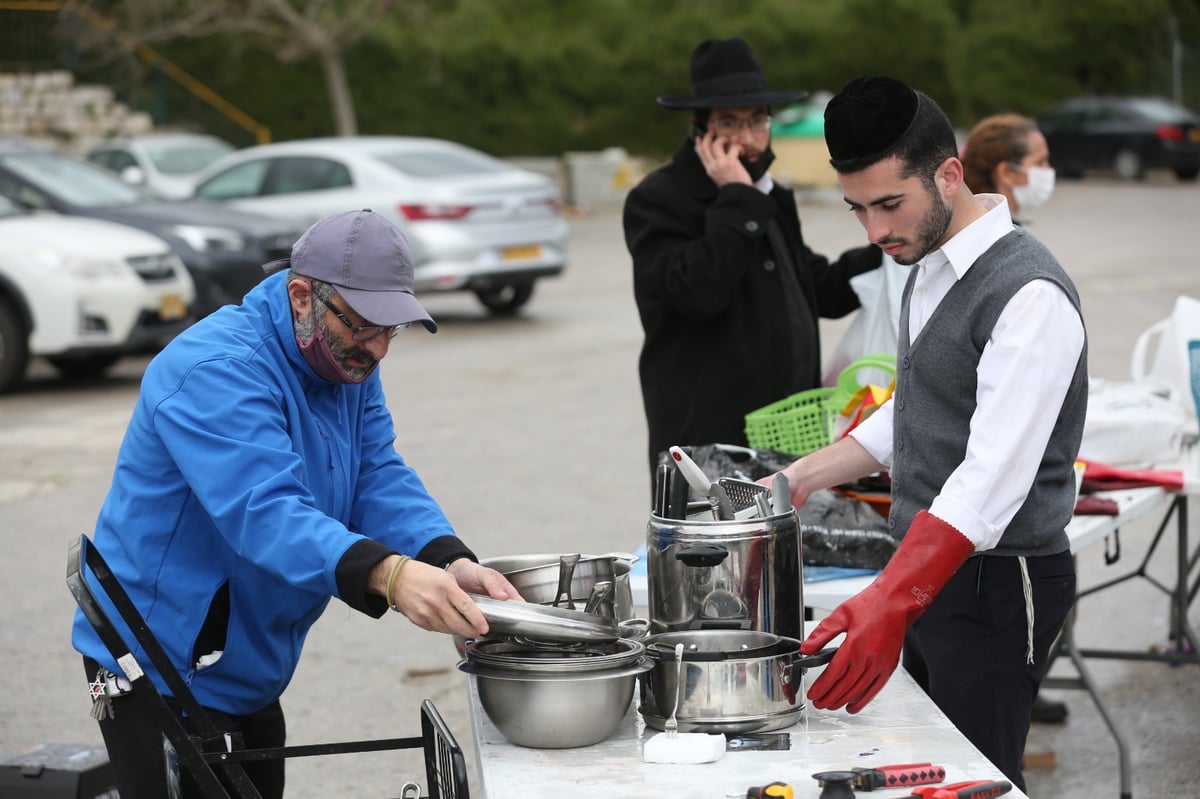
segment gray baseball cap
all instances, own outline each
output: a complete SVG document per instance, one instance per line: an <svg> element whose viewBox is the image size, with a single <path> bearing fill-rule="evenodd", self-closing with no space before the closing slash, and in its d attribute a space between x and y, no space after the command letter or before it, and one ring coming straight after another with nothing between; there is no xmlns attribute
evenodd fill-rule
<svg viewBox="0 0 1200 799"><path fill-rule="evenodd" d="M268 262L263 268L267 275L290 267L296 273L330 283L354 310L372 324L390 326L421 322L430 333L436 332L437 325L415 297L412 257L406 238L396 225L368 208L340 213L317 220L293 245L290 258Z"/></svg>

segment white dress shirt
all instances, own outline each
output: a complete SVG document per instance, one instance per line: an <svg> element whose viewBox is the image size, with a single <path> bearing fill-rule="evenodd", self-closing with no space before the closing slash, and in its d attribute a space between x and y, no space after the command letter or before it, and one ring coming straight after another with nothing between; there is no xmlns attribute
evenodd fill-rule
<svg viewBox="0 0 1200 799"><path fill-rule="evenodd" d="M1023 286L1005 306L982 353L977 370L978 380L975 411L972 417L965 457L947 479L928 511L963 533L980 552L994 548L1027 496L1074 373L1085 339L1082 320L1063 290L1051 281L1038 279ZM990 210L916 265L918 272L909 304L909 341L915 338L951 288L992 244L1014 229L1005 197L986 193L976 197ZM879 462L891 466L893 411L890 399L850 434Z"/></svg>

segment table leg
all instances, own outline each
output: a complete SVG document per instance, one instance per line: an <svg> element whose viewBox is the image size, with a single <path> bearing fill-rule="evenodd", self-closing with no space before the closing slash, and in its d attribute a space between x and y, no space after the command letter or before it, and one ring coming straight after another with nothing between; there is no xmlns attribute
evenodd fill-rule
<svg viewBox="0 0 1200 799"><path fill-rule="evenodd" d="M1128 744L1124 734L1118 727L1102 697L1098 687L1087 668L1075 642L1074 629L1077 611L1073 606L1068 614L1061 633L1053 648L1051 666L1061 653L1067 656L1076 671L1077 677L1045 677L1042 688L1058 688L1081 689L1087 692L1111 733L1118 749L1120 782L1120 799L1132 799L1132 763Z"/></svg>
<svg viewBox="0 0 1200 799"><path fill-rule="evenodd" d="M1188 539L1188 498L1184 493L1174 497L1145 555L1137 569L1078 593L1077 600L1135 577L1141 577L1169 596L1170 608L1170 626L1168 636L1171 643L1166 652L1143 652L1127 650L1097 649L1079 649L1078 654L1087 657L1168 662L1173 665L1185 663L1200 663L1200 648L1197 637L1187 618L1188 605L1195 592L1189 590L1190 572L1195 559L1190 551ZM1147 572L1147 566L1172 518L1175 522L1177 535L1176 573L1174 586L1169 587L1164 585Z"/></svg>

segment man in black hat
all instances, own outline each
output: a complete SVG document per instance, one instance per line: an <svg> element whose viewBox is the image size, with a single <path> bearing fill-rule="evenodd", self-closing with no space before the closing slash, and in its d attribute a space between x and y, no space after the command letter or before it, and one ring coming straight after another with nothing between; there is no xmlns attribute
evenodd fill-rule
<svg viewBox="0 0 1200 799"><path fill-rule="evenodd" d="M904 665L958 728L1016 785L1023 787L1022 758L1034 697L1045 674L1048 652L1074 599L1075 573L1065 530L1076 502L1073 467L1081 439L1087 400L1086 338L1076 287L1050 252L1027 232L1014 226L1003 195L973 195L965 184L951 125L934 100L889 77L852 80L827 106L824 132L844 198L873 241L900 264L915 265L905 289L900 323L896 389L893 398L845 438L785 468L797 507L815 490L890 468L893 498L888 524L901 542L889 563L865 591L841 604L804 642L801 652L813 654L842 632L846 639L808 694L816 708L860 711L895 670L903 647Z"/></svg>
<svg viewBox="0 0 1200 799"><path fill-rule="evenodd" d="M625 240L633 259L635 296L645 336L639 367L649 438L649 458L652 472L661 452L673 445L721 443L745 445L744 418L747 412L820 384L820 348L817 318L844 316L860 306L848 278L879 266L882 258L875 245L849 251L833 264L804 245L793 193L773 181L768 169L773 159L770 128L772 108L802 99L806 92L769 90L758 60L744 39L707 39L694 50L691 63L692 93L658 97L663 108L691 111L692 131L667 164L649 175L629 193L624 210Z"/></svg>

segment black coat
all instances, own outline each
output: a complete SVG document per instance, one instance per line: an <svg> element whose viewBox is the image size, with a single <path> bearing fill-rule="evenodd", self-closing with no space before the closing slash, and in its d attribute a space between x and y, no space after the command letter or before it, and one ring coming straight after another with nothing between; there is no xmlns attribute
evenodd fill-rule
<svg viewBox="0 0 1200 799"><path fill-rule="evenodd" d="M720 188L707 176L689 138L676 152L671 162L653 172L629 193L624 206L624 231L634 270L634 291L645 336L638 366L649 433L649 457L652 471L659 453L672 445L745 444L744 419L746 413L800 391L820 386L820 341L814 324L811 340L798 343L809 351L795 354L780 269L767 237L768 221L774 216L784 233L813 319L842 317L860 306L848 278L880 266L881 252L874 245L849 251L833 264L804 245L793 193L777 184L767 196L752 186L730 185ZM798 360L814 366L801 375L796 367Z"/></svg>

